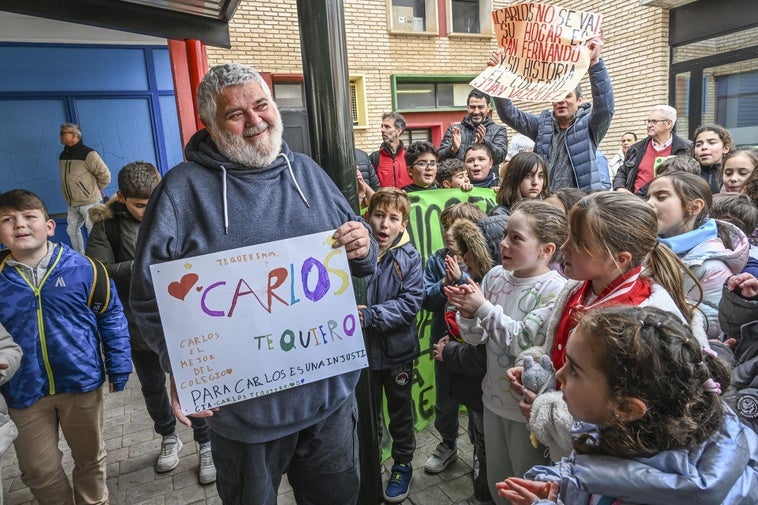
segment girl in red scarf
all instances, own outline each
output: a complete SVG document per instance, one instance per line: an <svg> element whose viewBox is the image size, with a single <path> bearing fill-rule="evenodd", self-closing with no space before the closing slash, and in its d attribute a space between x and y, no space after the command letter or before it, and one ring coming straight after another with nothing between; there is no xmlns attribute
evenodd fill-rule
<svg viewBox="0 0 758 505"><path fill-rule="evenodd" d="M689 324L695 315L695 308L687 303L683 290L683 274L693 276L673 251L657 243L657 215L645 202L631 194L620 192L600 192L588 196L579 201L569 213L569 237L561 248L565 258L564 271L570 280L556 302L553 313L547 323L545 345L540 351L550 356L556 369L564 365L566 343L582 312L600 307L624 305L635 306L654 306L673 313ZM509 369L507 374L515 390L523 393L522 411L530 420L530 427L539 441L548 446L554 461L568 455L573 447L570 434L572 421L560 392L545 393L535 398L533 393L524 390L520 381L521 367ZM697 317L692 331L698 335L702 345L707 345L701 317Z"/></svg>

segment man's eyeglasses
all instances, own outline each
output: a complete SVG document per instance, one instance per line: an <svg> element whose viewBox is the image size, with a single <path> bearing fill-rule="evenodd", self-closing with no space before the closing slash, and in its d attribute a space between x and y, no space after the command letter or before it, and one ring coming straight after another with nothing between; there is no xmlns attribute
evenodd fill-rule
<svg viewBox="0 0 758 505"><path fill-rule="evenodd" d="M433 169L437 167L437 162L435 161L417 161L417 162L412 165L412 166L417 167L423 170L429 169Z"/></svg>
<svg viewBox="0 0 758 505"><path fill-rule="evenodd" d="M671 121L667 119L648 119L645 121L645 125L650 125L648 124L656 125L660 122Z"/></svg>
<svg viewBox="0 0 758 505"><path fill-rule="evenodd" d="M59 136L63 136L67 134L74 134L74 132L68 131L60 131L59 134Z"/></svg>

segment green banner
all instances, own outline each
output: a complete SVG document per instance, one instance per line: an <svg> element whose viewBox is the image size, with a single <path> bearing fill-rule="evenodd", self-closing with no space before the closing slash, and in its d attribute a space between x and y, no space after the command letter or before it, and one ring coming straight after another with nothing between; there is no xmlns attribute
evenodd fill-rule
<svg viewBox="0 0 758 505"><path fill-rule="evenodd" d="M443 247L442 229L440 215L444 209L461 202L468 202L476 205L487 213L496 205L495 192L490 188L475 188L466 193L459 189L445 189L418 191L408 194L411 203L408 229L412 242L420 253L424 266L428 257ZM432 313L423 309L417 316L417 323L421 348L421 354L415 362L416 373L414 374L413 395L416 430L420 430L427 426L434 416L435 396L435 387L433 361L430 346L430 338ZM382 437L386 441L390 437Z"/></svg>

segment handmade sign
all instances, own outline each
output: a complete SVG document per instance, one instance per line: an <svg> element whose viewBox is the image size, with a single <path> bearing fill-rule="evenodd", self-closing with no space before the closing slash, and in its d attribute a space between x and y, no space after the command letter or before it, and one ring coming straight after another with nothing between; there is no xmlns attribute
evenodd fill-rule
<svg viewBox="0 0 758 505"><path fill-rule="evenodd" d="M332 248L332 231L152 265L151 270L162 324L181 406L185 413L191 413L272 393L366 367L367 360L345 248Z"/></svg>
<svg viewBox="0 0 758 505"><path fill-rule="evenodd" d="M586 44L592 38L600 35L602 15L540 3L528 2L505 7L492 12L493 24L500 49L499 63L486 69L470 83L474 87L492 96L530 101L559 101L576 88L590 66L590 51Z"/></svg>

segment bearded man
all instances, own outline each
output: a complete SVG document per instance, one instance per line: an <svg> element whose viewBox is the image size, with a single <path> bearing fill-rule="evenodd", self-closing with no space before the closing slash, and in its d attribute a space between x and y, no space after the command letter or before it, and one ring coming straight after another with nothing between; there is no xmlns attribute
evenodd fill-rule
<svg viewBox="0 0 758 505"><path fill-rule="evenodd" d="M213 67L202 79L197 92L199 114L206 128L195 133L184 150L187 161L170 170L152 195L141 225L131 289L131 306L149 345L159 354L163 368L170 373L170 364L149 268L153 264L336 229L334 247L345 246L353 276L370 276L377 261L377 246L366 227L322 168L306 155L292 152L282 138L282 119L266 83L254 69L236 63ZM357 418L354 391L360 373L356 371L195 414L208 420L219 494L224 504L276 504L281 477L286 471L298 503L356 504L359 488ZM190 425L180 408L172 380L172 404L177 419Z"/></svg>
<svg viewBox="0 0 758 505"><path fill-rule="evenodd" d="M472 89L467 98L467 114L459 124L453 124L447 129L440 146L440 161L451 158L457 158L463 160L466 151L472 144L483 144L489 149L496 172L506 157L508 148L507 135L506 129L502 126L495 124L491 117L490 96L476 89Z"/></svg>
<svg viewBox="0 0 758 505"><path fill-rule="evenodd" d="M379 186L384 187L394 187L401 189L413 182L408 172L405 159L406 148L400 137L406 127L406 121L401 114L394 112L387 112L382 115L381 130L382 143L379 149L371 153L370 160L379 180Z"/></svg>

